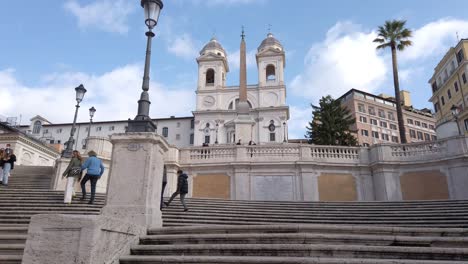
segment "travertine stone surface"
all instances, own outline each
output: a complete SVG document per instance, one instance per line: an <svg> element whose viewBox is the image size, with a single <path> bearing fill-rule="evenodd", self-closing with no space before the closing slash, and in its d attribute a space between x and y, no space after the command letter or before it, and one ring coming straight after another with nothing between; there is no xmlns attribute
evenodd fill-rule
<svg viewBox="0 0 468 264"><path fill-rule="evenodd" d="M76 264L105 263L110 263L117 264L119 257L123 254L129 254L130 247L138 242L138 238L146 232L146 227L137 225L117 219L103 216L88 216L72 215L50 214L40 214L32 217L28 232L28 236L22 262L24 264L57 264L72 263Z"/></svg>
<svg viewBox="0 0 468 264"><path fill-rule="evenodd" d="M163 160L164 154L169 148L165 140L155 133L145 133L133 132L135 133L116 134L112 135L111 140L113 144L112 162L108 186L107 199L106 205L103 209L103 215L119 219L140 225L153 228L162 226L162 221L160 209L160 196L162 185Z"/></svg>

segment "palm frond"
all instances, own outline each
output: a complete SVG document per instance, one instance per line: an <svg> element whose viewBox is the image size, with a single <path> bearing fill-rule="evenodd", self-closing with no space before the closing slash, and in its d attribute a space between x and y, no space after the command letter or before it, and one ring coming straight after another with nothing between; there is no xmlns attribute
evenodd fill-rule
<svg viewBox="0 0 468 264"><path fill-rule="evenodd" d="M386 43L379 45L375 48L378 49L384 49L390 47L391 47L391 43Z"/></svg>

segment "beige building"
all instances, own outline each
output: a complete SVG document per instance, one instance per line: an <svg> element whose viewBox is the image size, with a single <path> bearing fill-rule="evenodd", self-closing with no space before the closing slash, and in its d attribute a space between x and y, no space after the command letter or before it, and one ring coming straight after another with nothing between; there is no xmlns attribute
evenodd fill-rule
<svg viewBox="0 0 468 264"><path fill-rule="evenodd" d="M356 132L356 136L360 145L367 146L379 143L389 143L387 142L399 143L400 141L396 109L396 104L393 98L382 94L378 96L355 89L352 89L339 98L342 102L343 106L350 110L352 116L356 119L356 124L351 128ZM401 97L403 102L403 115L405 123L407 142L416 142L436 140L435 125L435 119L430 109L425 109L419 110L412 107L411 103L411 99L408 91L402 91Z"/></svg>
<svg viewBox="0 0 468 264"><path fill-rule="evenodd" d="M434 105L436 121L436 126L439 132L439 127L442 134L446 134L446 124L454 120L451 109L454 106L458 107L460 111L458 119L461 132L467 133L468 129L468 111L465 109L468 102L468 61L466 57L468 50L468 39L461 39L455 47L451 47L435 68L434 73L429 81L433 93L431 98L429 99Z"/></svg>

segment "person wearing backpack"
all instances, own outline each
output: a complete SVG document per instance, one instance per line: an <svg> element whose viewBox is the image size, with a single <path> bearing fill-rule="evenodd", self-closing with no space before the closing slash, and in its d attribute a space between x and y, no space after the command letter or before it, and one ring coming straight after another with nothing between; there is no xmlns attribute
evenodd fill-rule
<svg viewBox="0 0 468 264"><path fill-rule="evenodd" d="M185 202L185 197L188 192L188 175L183 172L182 170L178 170L177 172L178 178L177 188L175 192L172 195L168 202L165 202L166 207L169 207L170 204L174 198L178 195L180 195L180 200L184 208L184 212L189 210L186 205Z"/></svg>

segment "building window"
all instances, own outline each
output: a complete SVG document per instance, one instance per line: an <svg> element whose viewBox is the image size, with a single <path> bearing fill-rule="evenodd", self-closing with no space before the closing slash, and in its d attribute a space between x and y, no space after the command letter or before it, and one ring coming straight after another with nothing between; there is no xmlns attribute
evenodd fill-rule
<svg viewBox="0 0 468 264"><path fill-rule="evenodd" d="M48 129L45 129L44 132L44 134L47 134L48 133Z"/></svg>
<svg viewBox="0 0 468 264"><path fill-rule="evenodd" d="M276 141L276 136L275 138L276 134L274 132L272 133L270 133L270 137L268 138L270 138L270 142L272 142Z"/></svg>
<svg viewBox="0 0 468 264"><path fill-rule="evenodd" d="M454 83L454 88L455 92L458 92L459 90L458 83L456 80Z"/></svg>
<svg viewBox="0 0 468 264"><path fill-rule="evenodd" d="M368 107L369 114L372 115L376 115L374 107Z"/></svg>
<svg viewBox="0 0 468 264"><path fill-rule="evenodd" d="M438 87L437 88L437 84L438 83L434 82L432 84L432 89L433 93L437 91Z"/></svg>
<svg viewBox="0 0 468 264"><path fill-rule="evenodd" d="M54 144L54 140L49 140L49 144Z"/></svg>
<svg viewBox="0 0 468 264"><path fill-rule="evenodd" d="M178 128L182 125L181 124L180 122L177 122L177 126Z"/></svg>
<svg viewBox="0 0 468 264"><path fill-rule="evenodd" d="M383 118L387 117L385 115L385 111L380 109L379 108L378 113L379 117Z"/></svg>
<svg viewBox="0 0 468 264"><path fill-rule="evenodd" d="M419 131L417 131L417 136L418 140L423 140L424 138L423 137L423 133Z"/></svg>
<svg viewBox="0 0 468 264"><path fill-rule="evenodd" d="M370 123L373 125L377 125L378 123L377 124L377 120L373 119L370 119Z"/></svg>
<svg viewBox="0 0 468 264"><path fill-rule="evenodd" d="M437 136L433 135L431 135L432 140L435 141L437 140Z"/></svg>
<svg viewBox="0 0 468 264"><path fill-rule="evenodd" d="M451 92L449 88L447 91L448 100L449 99L451 99Z"/></svg>
<svg viewBox="0 0 468 264"><path fill-rule="evenodd" d="M205 135L204 139L204 143L207 144L211 143L210 142L210 136L209 135Z"/></svg>
<svg viewBox="0 0 468 264"><path fill-rule="evenodd" d="M410 129L409 131L410 133L410 137L412 138L416 138L416 134L415 130Z"/></svg>
<svg viewBox="0 0 468 264"><path fill-rule="evenodd" d="M467 81L465 73L463 73L462 76L463 83L466 84Z"/></svg>
<svg viewBox="0 0 468 264"><path fill-rule="evenodd" d="M464 60L464 56L463 49L460 49L457 53L457 62L460 63Z"/></svg>
<svg viewBox="0 0 468 264"><path fill-rule="evenodd" d="M102 129L102 127L98 126L100 127L96 127L96 131L101 131Z"/></svg>
<svg viewBox="0 0 468 264"><path fill-rule="evenodd" d="M162 132L163 137L166 137L167 139L168 135L168 127L163 127Z"/></svg>
<svg viewBox="0 0 468 264"><path fill-rule="evenodd" d="M275 66L270 64L266 68L266 80L269 81L274 81L276 80L275 71Z"/></svg>
<svg viewBox="0 0 468 264"><path fill-rule="evenodd" d="M56 132L58 133L62 133L62 129L60 128L61 129L57 129Z"/></svg>
<svg viewBox="0 0 468 264"><path fill-rule="evenodd" d="M89 131L89 127L86 127L85 130L85 132L88 132Z"/></svg>
<svg viewBox="0 0 468 264"><path fill-rule="evenodd" d="M38 120L34 122L33 129L33 134L39 134L42 127L42 125L40 121Z"/></svg>
<svg viewBox="0 0 468 264"><path fill-rule="evenodd" d="M414 121L414 124L417 126L421 126L421 122L419 121Z"/></svg>
<svg viewBox="0 0 468 264"><path fill-rule="evenodd" d="M195 125L194 120L195 119L191 119L191 125L190 126L192 130L194 127L194 123Z"/></svg>
<svg viewBox="0 0 468 264"><path fill-rule="evenodd" d="M423 128L428 128L428 125L425 123L423 123L421 124Z"/></svg>
<svg viewBox="0 0 468 264"><path fill-rule="evenodd" d="M58 139L57 144L61 144L61 140L59 140Z"/></svg>
<svg viewBox="0 0 468 264"><path fill-rule="evenodd" d="M361 135L364 136L368 137L369 136L368 131L369 130L363 130L365 129L361 130Z"/></svg>
<svg viewBox="0 0 468 264"><path fill-rule="evenodd" d="M442 105L445 105L445 101L444 96L441 96L441 99Z"/></svg>
<svg viewBox="0 0 468 264"><path fill-rule="evenodd" d="M434 105L435 112L437 113L440 108L439 104L437 101Z"/></svg>
<svg viewBox="0 0 468 264"><path fill-rule="evenodd" d="M384 133L382 133L381 136L383 140L388 141L389 141L389 135Z"/></svg>
<svg viewBox="0 0 468 264"><path fill-rule="evenodd" d="M189 144L193 145L194 143L194 134L192 134L194 133L190 134Z"/></svg>
<svg viewBox="0 0 468 264"><path fill-rule="evenodd" d="M395 130L397 130L397 125L393 124L390 124L389 128L390 126L390 129Z"/></svg>
<svg viewBox="0 0 468 264"><path fill-rule="evenodd" d="M396 136L392 136L391 139L392 142L397 143L399 142L398 137Z"/></svg>
<svg viewBox="0 0 468 264"><path fill-rule="evenodd" d="M176 134L176 140L180 140L180 134Z"/></svg>
<svg viewBox="0 0 468 264"><path fill-rule="evenodd" d="M429 134L428 133L424 133L424 137L425 141L430 141L431 139Z"/></svg>
<svg viewBox="0 0 468 264"><path fill-rule="evenodd" d="M379 136L379 133L375 131L372 131L372 137L377 138L378 140Z"/></svg>
<svg viewBox="0 0 468 264"><path fill-rule="evenodd" d="M206 73L206 84L209 85L214 85L215 77L215 71L212 69L208 69Z"/></svg>
<svg viewBox="0 0 468 264"><path fill-rule="evenodd" d="M366 113L366 112L365 108L363 104L358 104L358 111L362 113Z"/></svg>
<svg viewBox="0 0 468 264"><path fill-rule="evenodd" d="M114 131L115 130L115 126L110 126L109 129L109 131Z"/></svg>
<svg viewBox="0 0 468 264"><path fill-rule="evenodd" d="M367 118L362 116L360 116L360 122L365 123L367 123Z"/></svg>
<svg viewBox="0 0 468 264"><path fill-rule="evenodd" d="M380 122L380 126L386 128L387 128L387 122L381 121Z"/></svg>
<svg viewBox="0 0 468 264"><path fill-rule="evenodd" d="M395 120L394 113L392 112L388 112L388 119L392 120L393 122Z"/></svg>
<svg viewBox="0 0 468 264"><path fill-rule="evenodd" d="M413 124L413 120L408 118L407 121L407 123L412 125Z"/></svg>

